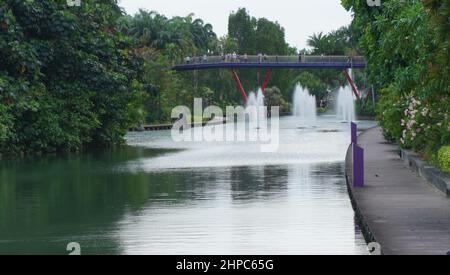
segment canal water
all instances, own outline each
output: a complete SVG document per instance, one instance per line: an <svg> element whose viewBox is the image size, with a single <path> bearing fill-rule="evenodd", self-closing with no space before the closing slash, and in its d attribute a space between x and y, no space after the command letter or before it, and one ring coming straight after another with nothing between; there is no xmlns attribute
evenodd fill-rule
<svg viewBox="0 0 450 275"><path fill-rule="evenodd" d="M261 153L259 145L244 143L176 143L171 140L170 131L129 133L126 146L112 150L93 152L89 154L19 160L2 160L0 166L0 254L68 254L66 247L69 242L79 242L82 254L335 254L368 254L362 234L356 225L344 178L344 159L350 137L348 124L338 122L334 116L321 116L313 127L303 128L294 117L281 118L280 147L277 153ZM359 122L361 128L372 126L372 122Z"/></svg>

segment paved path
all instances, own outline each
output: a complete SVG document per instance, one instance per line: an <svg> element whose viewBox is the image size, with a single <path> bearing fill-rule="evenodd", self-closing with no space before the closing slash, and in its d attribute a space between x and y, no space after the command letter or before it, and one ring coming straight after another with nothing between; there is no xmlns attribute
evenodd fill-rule
<svg viewBox="0 0 450 275"><path fill-rule="evenodd" d="M365 150L365 174L366 186L362 188L351 188L351 194L353 198L353 202L362 216L365 224L369 227L372 234L382 247L382 253L387 255L394 254L418 255L423 254L445 255L450 249L450 200L445 195L423 180L406 166L399 156L398 148L385 142L379 127L368 130L360 136L358 142Z"/></svg>

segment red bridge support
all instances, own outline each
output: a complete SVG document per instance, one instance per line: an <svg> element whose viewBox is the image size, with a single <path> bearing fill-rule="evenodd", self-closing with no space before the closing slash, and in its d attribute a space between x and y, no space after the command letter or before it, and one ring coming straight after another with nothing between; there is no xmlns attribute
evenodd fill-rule
<svg viewBox="0 0 450 275"><path fill-rule="evenodd" d="M266 73L264 81L261 87L262 92L264 95L265 89L267 86L270 79L271 73L272 73L272 69L268 68Z"/></svg>
<svg viewBox="0 0 450 275"><path fill-rule="evenodd" d="M358 100L360 99L360 95L350 75L347 69L345 71L344 69L344 74L348 81L351 87L353 92Z"/></svg>
<svg viewBox="0 0 450 275"><path fill-rule="evenodd" d="M241 93L243 98L244 102L247 102L248 98L246 93L240 80L235 70L233 69L231 70L232 76L233 78L236 83L237 87Z"/></svg>
<svg viewBox="0 0 450 275"><path fill-rule="evenodd" d="M233 69L231 69L232 76L234 80L236 83L237 88L238 88L242 95L244 102L247 102L248 98L247 94L238 76L236 71ZM264 92L267 86L270 79L272 73L272 69L269 68L266 73L261 89L264 95Z"/></svg>

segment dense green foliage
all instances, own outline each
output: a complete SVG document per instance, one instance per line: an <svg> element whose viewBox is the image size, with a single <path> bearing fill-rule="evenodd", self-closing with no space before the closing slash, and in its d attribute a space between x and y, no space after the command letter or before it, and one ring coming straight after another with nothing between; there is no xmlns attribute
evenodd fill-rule
<svg viewBox="0 0 450 275"><path fill-rule="evenodd" d="M235 51L242 54L253 54L264 53L270 55L297 55L301 53L316 55L342 55L353 56L358 55L358 45L357 40L353 38L353 32L352 27L344 27L326 34L321 33L313 35L308 42L311 50L300 50L289 47L285 40L284 33L284 29L277 23L271 22L264 18L258 19L250 16L246 9L240 9L229 16L229 32L225 44L225 52L231 52ZM347 85L347 81L341 71L333 69L327 69L319 70L316 69L312 70L275 70L270 84L277 86L281 91L285 99L290 101L295 85L299 83L308 88L311 93L316 96L317 100L327 100L329 96L328 91L336 90L341 86ZM258 71L246 71L239 72L243 77L242 81L246 87L255 87L255 75L258 75ZM357 86L362 89L365 89L363 79L363 72L355 70L354 72ZM260 74L257 79L261 78Z"/></svg>
<svg viewBox="0 0 450 275"><path fill-rule="evenodd" d="M82 7L68 7L65 0L46 0L34 1L12 0L0 0L0 151L17 153L77 150L86 145L114 144L122 142L124 134L132 123L139 120L143 112L139 105L143 96L140 83L138 83L140 62L129 49L132 41L117 31L115 25L121 13L116 1L83 1Z"/></svg>
<svg viewBox="0 0 450 275"><path fill-rule="evenodd" d="M344 55L353 56L358 55L359 46L356 39L354 37L354 32L353 27L351 24L350 26L341 28L324 35L322 32L317 34L312 35L308 40L308 44L312 49L310 54L318 55L322 54L329 55Z"/></svg>
<svg viewBox="0 0 450 275"><path fill-rule="evenodd" d="M266 87L264 97L265 95L265 105L269 107L269 112L272 106L273 107L279 107L280 109L279 108L280 113L284 113L289 111L290 109L289 103L284 99L281 90L277 87L273 87L271 88L267 88Z"/></svg>
<svg viewBox="0 0 450 275"><path fill-rule="evenodd" d="M233 53L253 55L263 54L275 56L277 55L281 56L286 55L296 55L296 50L289 47L285 39L285 30L276 22L272 22L265 18L259 18L252 17L246 9L240 9L229 16L228 31L228 36L222 39L224 42L220 52L226 53ZM285 98L289 98L292 91L291 81L294 71L290 70L277 70L272 73L270 84L279 88ZM238 70L238 73L244 86L251 91L256 91L262 83L265 71L255 70Z"/></svg>
<svg viewBox="0 0 450 275"><path fill-rule="evenodd" d="M271 22L264 18L258 19L250 16L246 9L240 9L229 16L229 33L225 45L225 52L231 52L235 51L242 54L256 54L261 53L269 55L297 55L301 53L315 55L343 55L354 56L358 54L357 40L353 38L351 27L343 27L325 35L321 33L313 35L308 42L311 50L300 50L289 47L285 40L284 33L284 29L277 23ZM299 83L307 88L319 100L327 100L330 95L329 91L337 90L341 86L347 85L347 81L340 70L330 69L326 69L320 70L315 69L311 70L278 70L274 71L270 84L279 88L285 100L291 101L293 89ZM243 76L243 82L246 87L255 87L255 75L258 75L258 71L247 71L238 72ZM355 70L356 82L359 87L364 89L363 76L362 72ZM259 75L258 80L263 76Z"/></svg>
<svg viewBox="0 0 450 275"><path fill-rule="evenodd" d="M242 98L232 78L229 70L213 70L192 72L175 73L169 70L172 65L188 56L199 58L204 55L216 55L236 53L241 54L256 55L260 53L274 56L291 55L296 55L300 52L286 44L284 29L277 22L273 22L265 18L253 18L246 9L240 9L229 15L228 34L224 37L218 38L214 33L210 24L205 24L202 20L193 18L193 16L168 18L158 13L141 10L135 16L126 16L121 20L120 29L126 34L136 39L140 55L145 59L144 74L144 81L148 94L146 106L148 122L166 122L170 120L170 113L172 108L178 105L191 105L194 97L203 97L205 104L217 105L223 107L229 105L237 105L242 103ZM329 95L328 91L347 84L341 71L333 70L309 70L305 71L291 70L274 70L269 85L275 87L276 97L280 91L283 102L282 111L289 111L289 103L295 86L299 81L317 96L318 100L325 99ZM356 47L351 36L350 28L342 28L329 34L321 36L317 41L320 48L311 44L311 54L321 54L352 55L356 54ZM262 83L265 72L257 69L251 70L238 70L240 79L248 93L257 90ZM359 80L363 79L360 72L355 72ZM360 80L357 85L363 85Z"/></svg>
<svg viewBox="0 0 450 275"><path fill-rule="evenodd" d="M450 146L445 146L441 148L438 153L438 162L441 168L445 171L450 173Z"/></svg>
<svg viewBox="0 0 450 275"><path fill-rule="evenodd" d="M169 122L171 111L175 106L192 104L195 97L200 97L220 102L220 94L212 92L213 80L219 81L219 75L215 72L207 72L203 74L196 72L189 72L182 75L171 70L172 65L188 56L197 56L217 54L218 40L210 24L205 24L201 19L194 19L192 15L185 17L174 17L170 19L158 13L141 10L135 16L124 16L119 23L121 32L134 39L136 43L136 51L144 60L143 70L144 74L142 81L148 96L145 104L147 113L146 122Z"/></svg>
<svg viewBox="0 0 450 275"><path fill-rule="evenodd" d="M178 105L192 105L194 97L202 97L205 104L213 104L219 106L238 105L242 103L242 98L232 78L229 70L214 70L177 73L170 70L173 64L179 62L188 56L198 58L204 55L218 55L232 53L255 55L261 52L270 55L278 55L295 54L295 50L288 47L284 34L284 30L278 23L270 21L264 18L258 19L251 17L245 9L241 9L229 16L229 34L219 39L213 31L212 26L192 16L168 18L158 13L141 10L133 16L124 16L119 23L120 31L136 40L136 51L145 61L143 83L148 95L146 102L147 122L169 122L172 108ZM256 91L262 83L264 72L257 70L243 70L237 71L244 86L249 91ZM278 86L284 98L290 97L291 79L292 71L275 71L269 85Z"/></svg>
<svg viewBox="0 0 450 275"><path fill-rule="evenodd" d="M331 32L327 34L320 33L312 35L307 42L311 50L302 50L303 53L314 55L326 55L331 56L335 55L342 56L348 56L350 57L359 55L359 49L357 39L354 38L352 26L347 26ZM332 94L328 93L331 91L336 91L339 87L349 85L342 71L333 69L315 69L313 70L304 70L294 79L293 83L300 83L308 88L311 93L315 95L318 100L323 100L327 101ZM353 70L354 81L360 92L366 91L370 88L366 86L365 79L365 72L362 70ZM370 106L366 107L365 101L357 103L362 107L358 111L359 115L363 112L370 115ZM321 108L320 112L325 111Z"/></svg>
<svg viewBox="0 0 450 275"><path fill-rule="evenodd" d="M368 62L368 81L382 91L378 109L378 115L386 138L397 142L406 148L410 148L424 152L427 157L433 158L441 146L450 144L450 123L448 115L450 111L450 66L449 55L450 47L449 43L450 31L450 4L448 0L439 0L383 1L382 7L368 7L364 1L352 0L342 0L343 6L354 12L354 26L359 38L360 46Z"/></svg>
<svg viewBox="0 0 450 275"><path fill-rule="evenodd" d="M97 146L121 143L127 130L142 123L169 122L172 108L179 105L190 105L197 96L203 98L205 105L228 106L242 104L242 99L228 70L213 70L178 73L171 70L173 65L188 56L218 55L232 53L254 55L261 53L269 55L296 55L301 52L319 55L355 55L358 51L351 27L345 27L325 35L319 34L312 37L309 42L312 50L298 50L286 44L284 27L265 18L253 18L245 8L230 14L228 35L218 38L211 25L193 16L168 18L155 12L141 10L133 16L124 14L116 0L83 0L81 7L69 7L66 0L0 0L0 152L24 153L35 152L75 151L87 146ZM321 100L329 97L329 91L347 83L341 72L334 70L312 70L308 71L276 70L272 75L266 94L268 105L281 105L283 111L289 111L289 102L295 85L299 82L306 87ZM256 91L262 83L265 72L257 69L237 71L247 92ZM357 85L362 86L361 77L357 77Z"/></svg>

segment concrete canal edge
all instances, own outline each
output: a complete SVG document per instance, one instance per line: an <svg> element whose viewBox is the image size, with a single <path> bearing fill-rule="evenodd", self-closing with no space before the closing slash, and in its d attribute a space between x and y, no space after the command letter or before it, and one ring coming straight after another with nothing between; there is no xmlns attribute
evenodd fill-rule
<svg viewBox="0 0 450 275"><path fill-rule="evenodd" d="M360 208L359 207L353 192L352 181L352 145L350 144L347 150L345 161L345 176L347 187L348 192L352 206L354 210L356 218L356 221L361 230L365 240L367 244L374 242L378 242L375 236L371 230ZM368 130L368 129L358 134L358 136ZM370 128L371 129L377 127L377 126Z"/></svg>
<svg viewBox="0 0 450 275"><path fill-rule="evenodd" d="M173 124L155 124L151 125L143 125L140 127L129 129L129 131L134 132L155 131L170 130L173 128ZM191 128L203 127L208 126L214 126L218 125L225 124L227 123L227 119L225 118L222 120L205 121L201 123L191 123Z"/></svg>
<svg viewBox="0 0 450 275"><path fill-rule="evenodd" d="M408 166L425 180L429 184L433 186L443 193L448 197L450 197L450 178L449 174L443 172L423 160L420 155L411 151L399 148L399 155ZM345 166L345 177L348 191L352 206L355 212L358 225L361 229L366 242L368 243L377 242L377 240L374 234L371 230L365 218L360 209L353 193L352 180L352 159L352 147L350 144L346 152ZM363 134L367 129L359 134Z"/></svg>
<svg viewBox="0 0 450 275"><path fill-rule="evenodd" d="M171 130L173 126L173 123L168 123L166 124L146 124L142 125L139 127L134 127L129 129L130 132L137 132L152 131L156 131ZM225 115L223 119L205 121L201 123L191 123L191 127L193 128L197 127L214 126L230 123L228 122L230 121ZM284 117L289 116L292 114L290 113L285 113L280 113L280 117Z"/></svg>
<svg viewBox="0 0 450 275"><path fill-rule="evenodd" d="M422 177L425 181L435 187L442 192L448 197L450 197L450 175L441 171L440 170L424 161L419 154L413 152L408 150L400 149L400 157L404 160L405 164L409 166L412 170Z"/></svg>
<svg viewBox="0 0 450 275"><path fill-rule="evenodd" d="M348 149L345 162L345 175L349 196L361 229L367 243L375 242L380 244L382 254L389 255L445 255L450 253L450 200L447 195L447 188L443 189L439 179L446 176L441 173L430 173L427 177L424 171L432 169L418 157L413 161L414 154L406 155L407 151L401 152L399 146L386 142L379 127L366 129L358 138L358 145L364 149L365 153L365 183L364 187L352 187L352 153L351 148ZM430 176L435 183L424 179Z"/></svg>

